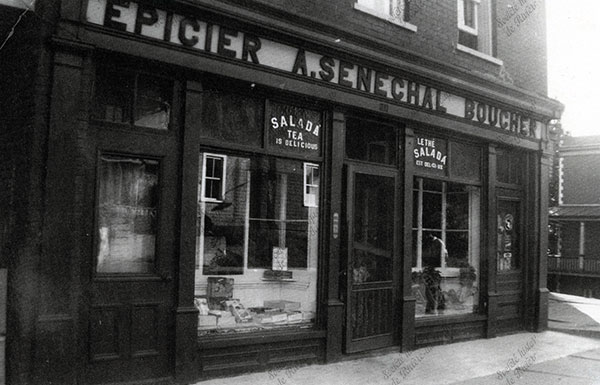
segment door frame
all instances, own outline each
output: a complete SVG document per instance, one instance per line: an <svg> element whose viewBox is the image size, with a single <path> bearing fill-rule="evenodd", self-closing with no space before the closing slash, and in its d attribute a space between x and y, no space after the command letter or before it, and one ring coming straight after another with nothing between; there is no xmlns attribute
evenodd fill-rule
<svg viewBox="0 0 600 385"><path fill-rule="evenodd" d="M344 349L346 353L352 353L399 345L400 340L399 335L401 328L399 324L402 320L400 314L401 282L402 278L403 260L401 256L399 228L399 214L404 201L400 199L398 186L400 178L399 169L388 166L367 163L346 161L344 167L344 177L346 181L346 189L342 196L344 200L342 205L345 215L345 229L344 234L345 250L343 259L344 263L342 270L346 279L345 286L345 312ZM381 282L388 282L392 290L391 329L390 333L370 337L366 337L352 341L352 324L351 320L352 314L351 300L352 286L352 261L354 222L353 224L355 188L355 175L359 173L369 175L393 178L394 204L393 222L394 226L392 246L392 280L365 284L364 290L370 290L382 286Z"/></svg>

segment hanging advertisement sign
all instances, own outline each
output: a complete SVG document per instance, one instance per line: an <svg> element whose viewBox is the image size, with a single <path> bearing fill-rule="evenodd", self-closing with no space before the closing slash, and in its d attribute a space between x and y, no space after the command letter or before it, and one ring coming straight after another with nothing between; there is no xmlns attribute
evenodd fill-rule
<svg viewBox="0 0 600 385"><path fill-rule="evenodd" d="M448 161L447 148L447 141L442 139L422 136L416 136L415 147L413 151L415 164L417 168L434 174L445 175Z"/></svg>
<svg viewBox="0 0 600 385"><path fill-rule="evenodd" d="M269 106L268 119L267 123L268 125L268 144L271 149L275 149L279 151L309 154L316 155L320 155L320 140L322 128L322 121L320 112L272 102Z"/></svg>

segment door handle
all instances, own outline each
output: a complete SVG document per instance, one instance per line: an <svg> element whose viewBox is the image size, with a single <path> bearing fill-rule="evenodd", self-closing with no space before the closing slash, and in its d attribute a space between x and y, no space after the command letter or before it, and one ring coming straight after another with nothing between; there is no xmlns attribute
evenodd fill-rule
<svg viewBox="0 0 600 385"><path fill-rule="evenodd" d="M173 280L173 276L169 273L164 273L160 275L161 280L164 282L171 282Z"/></svg>

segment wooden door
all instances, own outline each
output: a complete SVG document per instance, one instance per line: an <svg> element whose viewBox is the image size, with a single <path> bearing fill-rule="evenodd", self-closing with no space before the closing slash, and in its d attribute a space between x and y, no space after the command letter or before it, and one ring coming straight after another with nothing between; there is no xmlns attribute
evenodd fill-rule
<svg viewBox="0 0 600 385"><path fill-rule="evenodd" d="M97 155L96 184L95 237L91 277L88 287L88 297L82 316L86 334L86 360L84 383L124 382L172 377L173 370L174 312L174 266L178 179L176 142L173 135L164 135L158 138L151 135L143 136L121 134L111 137L106 135L100 146L111 150L99 150Z"/></svg>
<svg viewBox="0 0 600 385"><path fill-rule="evenodd" d="M498 332L503 333L521 330L523 326L523 287L524 283L523 236L523 231L521 211L521 199L499 196L497 202L497 270L498 312L497 322Z"/></svg>
<svg viewBox="0 0 600 385"><path fill-rule="evenodd" d="M396 232L395 225L396 205L396 171L382 168L349 165L348 169L346 214L348 245L347 250L346 339L345 348L348 353L389 346L395 343L394 325L396 312L395 308L399 277L396 259Z"/></svg>

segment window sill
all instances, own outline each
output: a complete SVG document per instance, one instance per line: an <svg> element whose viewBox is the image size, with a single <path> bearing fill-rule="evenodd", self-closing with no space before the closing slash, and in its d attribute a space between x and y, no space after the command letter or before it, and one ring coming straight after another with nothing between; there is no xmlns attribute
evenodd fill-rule
<svg viewBox="0 0 600 385"><path fill-rule="evenodd" d="M479 58L483 59L499 66L503 66L503 61L499 59L484 53L478 51L468 47L459 44L458 43L456 47L458 51L459 51L470 54Z"/></svg>
<svg viewBox="0 0 600 385"><path fill-rule="evenodd" d="M353 8L359 11L376 17L383 20L411 31L416 33L417 29L417 26L386 14L370 8L361 5L357 3L355 3Z"/></svg>

